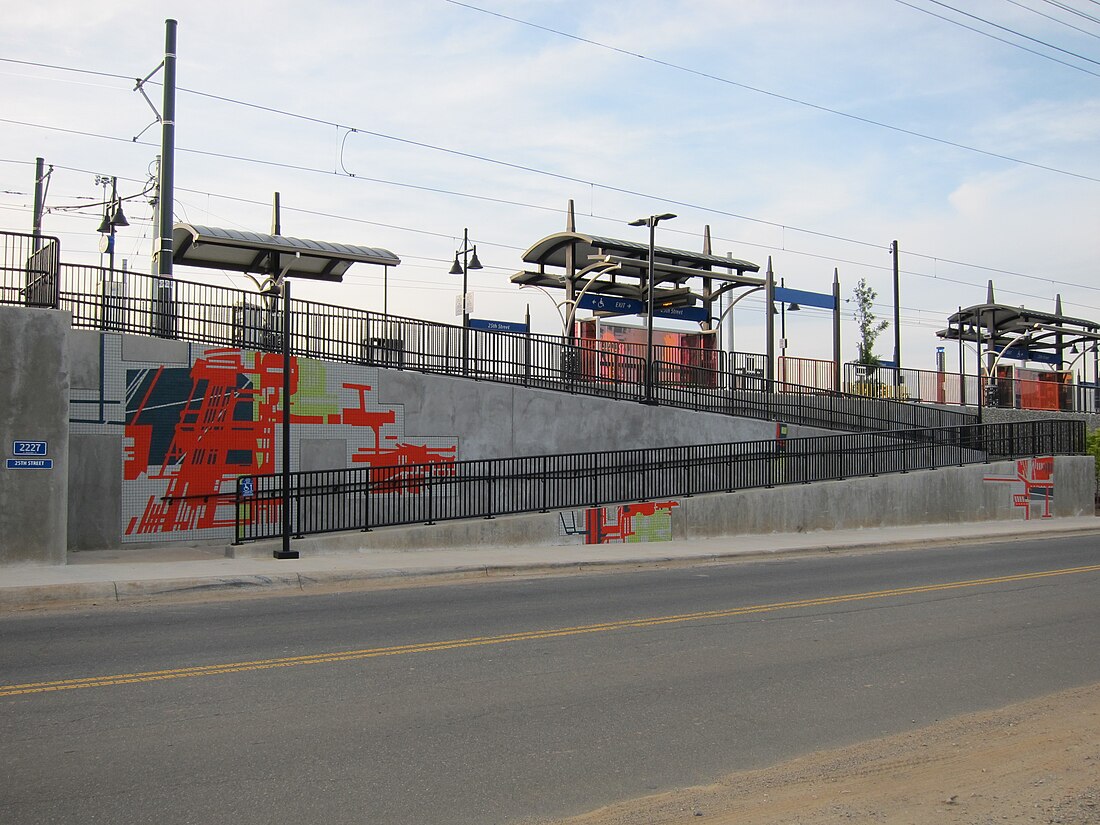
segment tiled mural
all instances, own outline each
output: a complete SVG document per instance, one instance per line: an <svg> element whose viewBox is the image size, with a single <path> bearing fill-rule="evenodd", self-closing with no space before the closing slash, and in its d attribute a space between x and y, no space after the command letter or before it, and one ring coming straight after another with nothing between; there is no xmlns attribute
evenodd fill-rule
<svg viewBox="0 0 1100 825"><path fill-rule="evenodd" d="M1014 476L987 476L982 479L986 482L1000 483L1012 485L1008 488L1013 507L1022 509L1025 520L1030 520L1034 504L1041 518L1052 518L1051 506L1054 498L1054 460L1051 456L1025 459L1020 459L1015 462L1016 472Z"/></svg>
<svg viewBox="0 0 1100 825"><path fill-rule="evenodd" d="M121 435L123 464L121 537L125 541L220 539L233 537L235 480L239 477L280 471L283 356L248 350L190 345L185 363L172 364L125 360L120 335L100 336L100 386L95 389L74 389L71 398L71 432ZM414 464L455 462L458 448L457 438L434 436L406 439L402 405L384 404L378 398L378 368L291 357L291 470L363 466L382 469ZM328 467L301 460L299 447L305 439L311 445L325 444Z"/></svg>
<svg viewBox="0 0 1100 825"><path fill-rule="evenodd" d="M559 512L559 535L572 542L582 539L584 544L631 543L672 541L672 510L680 505L678 501L667 501L638 503L573 510Z"/></svg>

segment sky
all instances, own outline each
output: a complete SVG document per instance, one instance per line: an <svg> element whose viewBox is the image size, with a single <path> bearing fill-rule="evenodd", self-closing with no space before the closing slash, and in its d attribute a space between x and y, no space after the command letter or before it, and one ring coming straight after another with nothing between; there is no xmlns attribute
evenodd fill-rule
<svg viewBox="0 0 1100 825"><path fill-rule="evenodd" d="M1067 315L1100 321L1100 2L1093 0L489 0L152 2L41 0L6 16L0 35L0 230L30 232L36 156L52 166L42 231L60 238L63 262L97 264L104 189L96 176L116 176L130 224L117 233L116 265L150 271L153 212L144 191L160 150L160 128L134 80L153 74L145 91L159 110L166 18L177 20L175 221L269 232L273 192L279 191L283 235L390 249L402 259L383 285L381 269L357 264L340 284L302 283L295 296L453 324L462 280L447 273L466 228L485 268L469 273L473 316L520 322L529 308L534 332L560 332L560 308L546 294L509 283L528 246L565 227L565 205L574 200L578 231L645 242L648 231L626 223L657 212L678 215L657 228L658 245L700 250L709 225L714 253L769 265L787 287L828 293L835 270L841 282L843 360L856 357L853 289L862 278L876 291L875 314L893 321L892 241L898 241L902 364L931 369L949 313L984 301L990 279L999 302L1052 312L1057 294ZM830 312L809 308L785 317L789 356L831 359ZM736 350L764 352L764 306L758 292L732 309ZM177 278L252 289L244 276L176 267ZM892 358L893 327L880 336L875 353ZM946 346L948 369L958 369L957 344Z"/></svg>

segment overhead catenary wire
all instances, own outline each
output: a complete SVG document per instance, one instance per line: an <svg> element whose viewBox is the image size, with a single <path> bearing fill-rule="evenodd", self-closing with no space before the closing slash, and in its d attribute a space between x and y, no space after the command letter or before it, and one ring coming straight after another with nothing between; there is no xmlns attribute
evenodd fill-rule
<svg viewBox="0 0 1100 825"><path fill-rule="evenodd" d="M400 226L324 211L290 207L285 207L286 211L325 217L368 225L380 226L442 238L453 239L454 234ZM782 250L766 245L715 236L714 240L763 248L827 261L834 265L838 263L866 269L889 270L887 266L852 260L840 259L835 256L802 251L786 247ZM968 267L973 266L981 268L988 272L996 272L1046 283L1060 284L1068 287L1100 290L1100 287L1058 281L1049 278L959 262L934 256L922 256L929 259ZM903 269L902 274L975 288L983 285L940 275L930 274L914 270ZM186 192L267 207L267 202L235 196L223 195L202 190L179 189ZM998 290L1004 294L1047 301L1048 297L1002 287ZM480 240L483 245L519 250L524 247ZM79 169L54 164L57 169L87 173L91 170ZM1066 301L1082 308L1100 311L1100 307ZM623 218L596 216L603 220L621 223ZM243 161L266 164L266 161L248 158L239 158ZM930 309L923 310L930 312L949 312L953 307L938 310ZM540 206L535 208L559 212L563 210ZM906 252L907 256L922 257L921 253ZM872 246L877 249L882 246L866 243L865 246ZM690 234L680 230L670 230Z"/></svg>
<svg viewBox="0 0 1100 825"><path fill-rule="evenodd" d="M924 0L924 1L1005 32L1083 61L1100 66L1100 62L1091 58L1036 38L1019 31L965 11L938 0ZM936 17L966 29L992 38L1048 59L1054 59L1047 55L1023 47L1019 44L1004 40L989 33L937 14L905 0L894 0L902 5L910 8ZM1100 77L1100 74L1057 60L1055 61L1090 74Z"/></svg>
<svg viewBox="0 0 1100 825"><path fill-rule="evenodd" d="M905 255L970 268L993 274L1002 274L1029 280L1075 288L1100 291L1100 287L957 260L938 255L906 249ZM381 179L357 176L349 179L473 199L556 213L565 211L559 208L444 189ZM177 151L316 174L344 176L322 168L177 146ZM739 219L869 248L882 249L884 244L828 233L823 233L727 212L718 212ZM781 250L775 246L715 235L715 240L812 257L833 262L883 268L878 266L816 253L805 252L785 246ZM296 210L303 213L450 238L450 234L398 226L315 210ZM114 136L0 118L0 122L6 122L112 140L123 140ZM969 282L941 277L937 279L967 286L981 286ZM706 212L718 211L703 206L679 202L683 205ZM260 203L253 200L225 195L214 196L250 203ZM596 215L591 217L618 223L622 218ZM494 244L503 248L522 249L519 245ZM214 194L200 190L180 189L210 196ZM938 277L911 271L907 273L923 277ZM1026 297L1035 297L1024 293L1014 293ZM144 143L152 148L156 144ZM680 230L668 230L687 234Z"/></svg>
<svg viewBox="0 0 1100 825"><path fill-rule="evenodd" d="M881 248L882 244L826 233L821 233L806 229L786 225L749 216L715 210L699 205L676 201L672 201L677 203L704 211L708 211L762 224L846 242L876 248ZM388 181L372 178L358 178L360 179L387 185L402 186L421 189L437 193L463 197L478 198L511 205L554 212L560 212L561 210L541 205L524 203L502 199L495 199L469 193L457 192L430 187L424 187L398 181ZM1058 283L1075 288L1096 289L1100 288L1086 285L1060 281L1043 276L1037 276L957 261L952 261L941 256L931 255L907 250L907 255L914 256L922 256L930 259L961 266L974 267L991 272L1000 272L1018 277L1031 279L1048 283ZM309 167L230 155L225 153L207 152L186 149L182 151L194 151L200 154L204 154L252 163L260 163L288 168L313 173L333 174L326 170ZM268 107L258 107L257 105L218 96L221 99L236 104L258 108L292 117L300 117L339 128L352 129L330 121L296 114ZM834 256L819 255L798 250L784 248L783 251L793 254L803 254L827 260L836 260ZM427 230L417 229L406 227L396 227L375 222L378 225L402 229L406 231L421 232L428 234L435 234L441 237L451 237L443 233L432 233ZM553 175L557 173L525 166L504 163L519 169ZM411 141L414 145L441 151L452 151L445 148L426 143ZM357 129L355 131L389 139L404 140L393 136ZM594 186L603 186L594 182L560 175L563 179L572 180ZM968 286L975 286L968 282L939 277L939 280L958 283ZM66 67L51 66L47 64L31 64L50 68L74 71L85 71L83 70L73 70ZM125 76L102 72L89 72L101 76L122 78ZM467 156L491 162L498 162L494 159L468 154ZM761 248L776 249L776 247L763 244L752 244ZM923 277L937 277L918 272L907 273ZM647 197L652 197L641 193L634 193L627 190L616 190ZM117 140L124 140L111 136L99 135L99 137ZM347 216L330 215L334 217L350 220ZM521 248L510 245L499 244L507 248ZM862 262L853 262L860 266L869 266ZM29 61L12 61L10 62L29 63ZM608 220L619 220L616 218L602 218ZM64 130L74 132L79 134L78 130ZM469 4L455 3L469 7ZM748 243L741 241L731 241L737 243ZM193 92L197 94L204 94L200 92Z"/></svg>
<svg viewBox="0 0 1100 825"><path fill-rule="evenodd" d="M1087 36L1100 39L1100 34L1093 32L1052 15L1047 14L1037 9L1035 9L1017 0L1005 0L1006 2L1045 18L1054 22L1072 29Z"/></svg>

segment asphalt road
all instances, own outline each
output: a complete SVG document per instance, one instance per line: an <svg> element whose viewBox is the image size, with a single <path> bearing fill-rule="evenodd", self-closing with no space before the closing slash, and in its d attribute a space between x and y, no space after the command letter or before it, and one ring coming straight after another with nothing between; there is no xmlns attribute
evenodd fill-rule
<svg viewBox="0 0 1100 825"><path fill-rule="evenodd" d="M579 812L619 799L712 780L731 771L769 764L806 752L910 729L945 718L1100 680L1100 540L1088 537L846 556L804 557L685 568L317 596L0 617L0 821L15 823L508 823Z"/></svg>

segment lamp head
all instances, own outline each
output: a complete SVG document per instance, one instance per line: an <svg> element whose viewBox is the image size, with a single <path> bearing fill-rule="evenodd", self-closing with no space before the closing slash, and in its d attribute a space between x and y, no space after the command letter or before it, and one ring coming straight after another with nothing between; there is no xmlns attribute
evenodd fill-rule
<svg viewBox="0 0 1100 825"><path fill-rule="evenodd" d="M792 312L796 311L800 311L802 309L798 303L790 303L786 310Z"/></svg>
<svg viewBox="0 0 1100 825"><path fill-rule="evenodd" d="M628 226L654 226L662 220L669 220L677 217L677 215L670 213L661 213L663 214L653 215L646 218L641 218L628 222Z"/></svg>
<svg viewBox="0 0 1100 825"><path fill-rule="evenodd" d="M449 271L449 274L454 275L459 275L463 274L463 269L456 252L454 261L452 266Z"/></svg>
<svg viewBox="0 0 1100 825"><path fill-rule="evenodd" d="M111 224L116 227L124 227L129 226L129 222L123 212L121 202L116 205L112 218L111 216Z"/></svg>
<svg viewBox="0 0 1100 825"><path fill-rule="evenodd" d="M472 255L468 265L468 269L475 270L481 270L483 267L477 256L476 245L472 248Z"/></svg>

